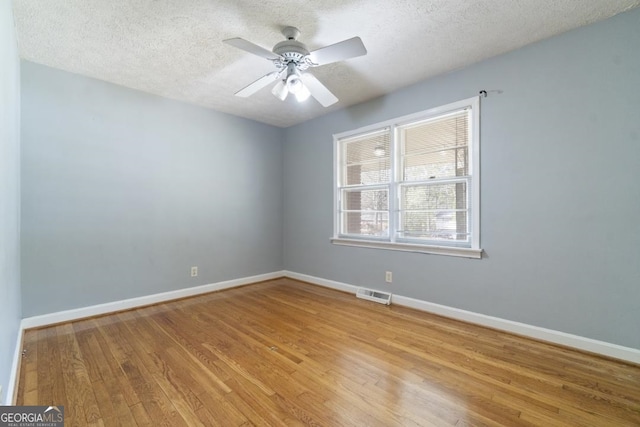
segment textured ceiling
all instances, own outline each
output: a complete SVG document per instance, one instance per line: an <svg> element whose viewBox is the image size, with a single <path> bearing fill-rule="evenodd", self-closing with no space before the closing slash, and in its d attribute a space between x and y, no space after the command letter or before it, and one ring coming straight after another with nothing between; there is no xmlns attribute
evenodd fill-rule
<svg viewBox="0 0 640 427"><path fill-rule="evenodd" d="M20 54L23 59L128 87L282 127L287 127L338 109L380 96L429 77L459 68L580 26L595 22L640 5L640 0L319 0L216 0L13 0ZM235 92L273 69L271 62L222 43L223 38L241 37L269 49L284 39L279 30L288 25L297 26L303 34L298 38L312 50L356 36L361 37L368 51L368 55L310 70L341 100L325 109L312 99L299 104L292 95L283 102L271 95L269 86L249 98L234 97Z"/></svg>

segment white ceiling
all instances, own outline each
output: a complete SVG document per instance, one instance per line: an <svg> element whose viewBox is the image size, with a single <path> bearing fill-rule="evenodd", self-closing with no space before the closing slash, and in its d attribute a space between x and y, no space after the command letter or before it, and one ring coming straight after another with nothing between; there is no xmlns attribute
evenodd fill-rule
<svg viewBox="0 0 640 427"><path fill-rule="evenodd" d="M580 26L598 21L640 5L638 0L296 0L13 0L20 54L23 59L128 87L282 127L287 127L338 109L368 100L430 77L459 68ZM279 30L288 25L297 26L303 34L298 38L312 50L356 36L361 37L368 51L368 55L310 70L341 100L325 109L312 99L299 104L292 96L283 102L271 95L269 86L249 98L234 97L234 92L274 69L271 62L222 43L223 38L241 37L269 49L284 39Z"/></svg>

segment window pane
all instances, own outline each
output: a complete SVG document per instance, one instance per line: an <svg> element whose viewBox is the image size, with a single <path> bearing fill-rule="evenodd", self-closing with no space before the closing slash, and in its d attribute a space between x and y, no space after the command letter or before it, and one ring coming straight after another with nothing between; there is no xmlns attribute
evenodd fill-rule
<svg viewBox="0 0 640 427"><path fill-rule="evenodd" d="M468 241L468 234L465 229L467 212L441 212L437 213L427 212L403 212L401 216L402 223L405 225L399 233L399 238L435 240L450 241L456 240L463 241ZM459 227L460 223L464 227Z"/></svg>
<svg viewBox="0 0 640 427"><path fill-rule="evenodd" d="M390 181L390 135L388 130L384 130L358 137L342 141L344 159L342 175L343 185L353 185L387 183Z"/></svg>
<svg viewBox="0 0 640 427"><path fill-rule="evenodd" d="M342 233L361 235L388 235L388 189L359 190L343 190L342 195L342 199L343 203L342 208L343 212L342 217Z"/></svg>
<svg viewBox="0 0 640 427"><path fill-rule="evenodd" d="M400 137L403 151L402 164L403 181L424 181L430 179L451 177L468 175L468 150L469 128L469 115L466 110L454 113L443 118L425 121L414 125L400 127Z"/></svg>
<svg viewBox="0 0 640 427"><path fill-rule="evenodd" d="M342 217L342 228L341 233L344 234L368 236L388 237L389 216L388 212L372 212L343 212Z"/></svg>
<svg viewBox="0 0 640 427"><path fill-rule="evenodd" d="M401 210L400 214L401 228L398 233L398 237L442 240L468 240L468 232L467 181L461 181L453 183L412 186L401 186Z"/></svg>
<svg viewBox="0 0 640 427"><path fill-rule="evenodd" d="M386 189L379 189L347 190L343 190L343 210L374 210L378 211L383 210L388 210L388 190Z"/></svg>

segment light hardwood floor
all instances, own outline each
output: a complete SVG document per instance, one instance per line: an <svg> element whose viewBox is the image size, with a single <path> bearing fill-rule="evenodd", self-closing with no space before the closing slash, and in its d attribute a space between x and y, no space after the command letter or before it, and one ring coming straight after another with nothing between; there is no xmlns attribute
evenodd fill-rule
<svg viewBox="0 0 640 427"><path fill-rule="evenodd" d="M382 306L351 295L287 279L281 279L124 312L26 332L18 392L18 405L65 405L66 426L94 425L153 426L321 425L325 426L522 425L552 426L557 425L586 426L640 425L640 366L630 365L397 306Z"/></svg>

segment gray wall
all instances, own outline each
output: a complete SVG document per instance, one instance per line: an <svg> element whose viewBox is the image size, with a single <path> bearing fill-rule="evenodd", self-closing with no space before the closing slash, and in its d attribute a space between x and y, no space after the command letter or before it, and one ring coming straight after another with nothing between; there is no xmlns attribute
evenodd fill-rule
<svg viewBox="0 0 640 427"><path fill-rule="evenodd" d="M456 72L431 79L379 99L287 129L284 156L285 269L351 284L387 290L402 295L640 349L640 187L637 182L640 165L640 14L639 8L608 20L561 35ZM332 232L332 134L473 96L480 90L502 90L481 101L481 245L487 254L481 260L336 246L329 243ZM393 270L394 284L384 285L384 270Z"/></svg>
<svg viewBox="0 0 640 427"><path fill-rule="evenodd" d="M6 394L8 390L10 372L21 315L20 290L19 225L20 191L20 66L17 49L11 1L0 1L0 180L0 385ZM0 402L9 401L5 395Z"/></svg>
<svg viewBox="0 0 640 427"><path fill-rule="evenodd" d="M25 317L282 270L282 129L180 103L28 62L22 62L22 283L23 313ZM190 278L190 266L199 266L199 277Z"/></svg>

